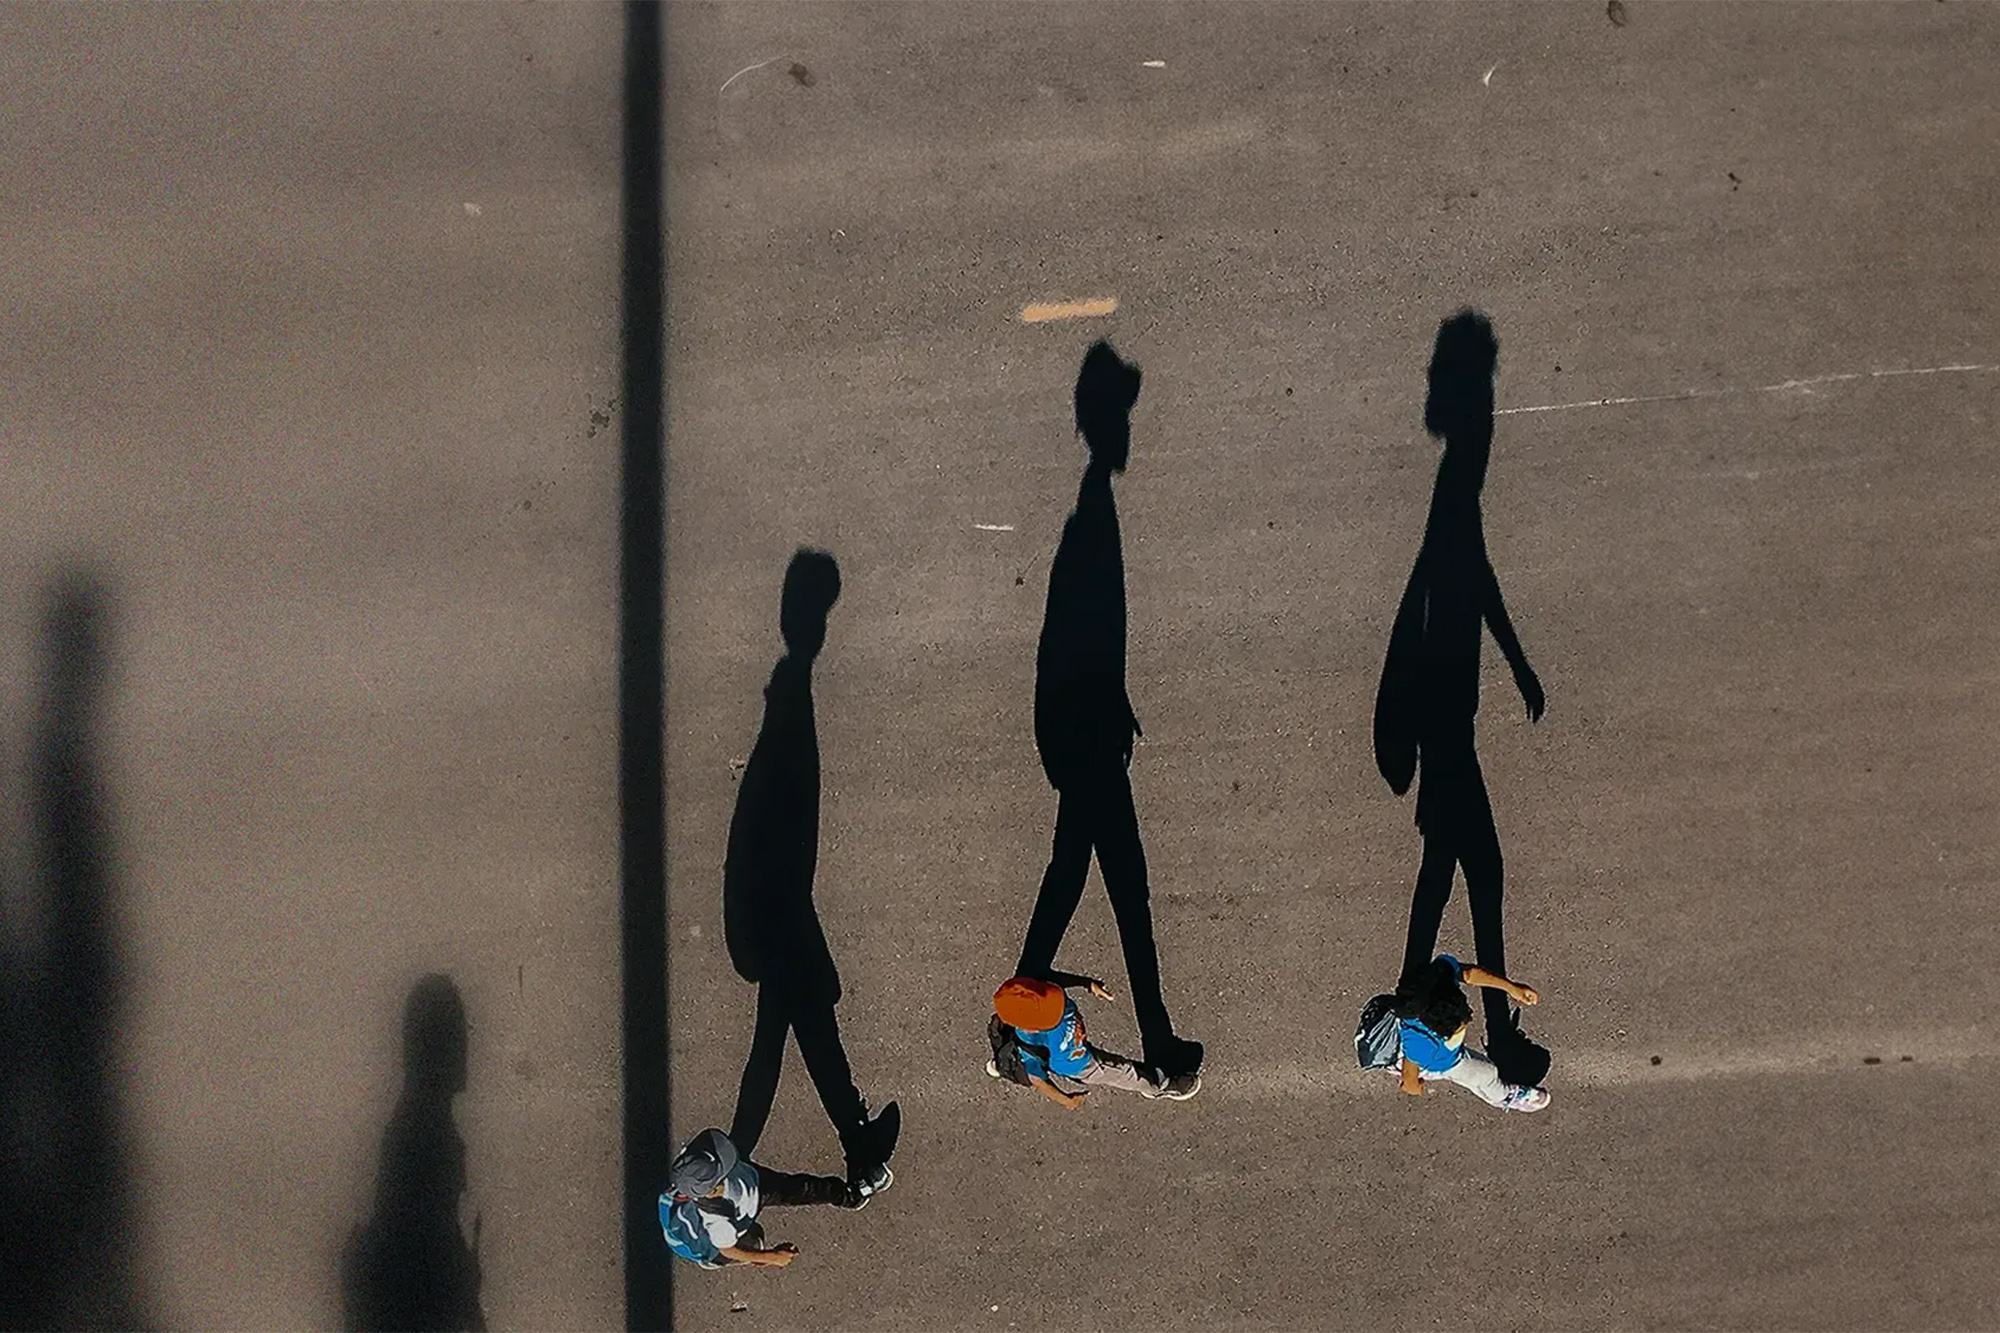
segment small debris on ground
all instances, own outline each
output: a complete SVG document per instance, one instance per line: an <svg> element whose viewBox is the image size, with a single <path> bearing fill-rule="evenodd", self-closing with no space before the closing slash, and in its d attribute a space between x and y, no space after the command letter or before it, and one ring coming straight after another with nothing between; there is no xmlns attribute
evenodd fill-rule
<svg viewBox="0 0 2000 1333"><path fill-rule="evenodd" d="M802 63L793 62L789 67L788 73L796 82L805 87L812 87L816 82L816 76Z"/></svg>
<svg viewBox="0 0 2000 1333"><path fill-rule="evenodd" d="M1616 26L1621 27L1626 26L1629 20L1625 5L1619 0L1608 0L1606 12L1608 18Z"/></svg>
<svg viewBox="0 0 2000 1333"><path fill-rule="evenodd" d="M1650 1063L1655 1066L1662 1064L1662 1057L1658 1055L1654 1055L1650 1057Z"/></svg>

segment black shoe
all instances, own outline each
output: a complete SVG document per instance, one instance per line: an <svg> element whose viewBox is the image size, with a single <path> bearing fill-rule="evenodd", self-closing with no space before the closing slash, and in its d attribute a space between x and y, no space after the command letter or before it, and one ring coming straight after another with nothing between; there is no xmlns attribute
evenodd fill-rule
<svg viewBox="0 0 2000 1333"><path fill-rule="evenodd" d="M1169 1037L1160 1042L1147 1044L1145 1051L1145 1063L1153 1065L1168 1075L1197 1073L1202 1066L1205 1052L1200 1042L1177 1037Z"/></svg>
<svg viewBox="0 0 2000 1333"><path fill-rule="evenodd" d="M873 1196L889 1188L894 1182L894 1174L886 1164L881 1164L865 1175L849 1181L846 1197L839 1206L851 1211L857 1211L864 1207Z"/></svg>

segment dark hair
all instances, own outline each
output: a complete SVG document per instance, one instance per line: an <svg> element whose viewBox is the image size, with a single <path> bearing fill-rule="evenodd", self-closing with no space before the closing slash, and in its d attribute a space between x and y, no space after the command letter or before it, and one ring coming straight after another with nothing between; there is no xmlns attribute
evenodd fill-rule
<svg viewBox="0 0 2000 1333"><path fill-rule="evenodd" d="M1448 1038L1471 1021L1471 1009L1450 964L1441 959L1435 959L1400 982L1396 992L1395 1009L1399 1017L1416 1021L1440 1037Z"/></svg>
<svg viewBox="0 0 2000 1333"><path fill-rule="evenodd" d="M1477 311L1465 308L1441 323L1428 370L1428 391L1425 410L1425 425L1429 434L1444 437L1471 404L1490 396L1493 373L1497 365L1498 342L1489 319Z"/></svg>
<svg viewBox="0 0 2000 1333"><path fill-rule="evenodd" d="M1076 428L1089 442L1097 425L1118 419L1130 411L1139 393L1142 377L1140 368L1122 359L1106 340L1098 340L1087 350L1076 381L1074 399Z"/></svg>
<svg viewBox="0 0 2000 1333"><path fill-rule="evenodd" d="M824 644L827 618L840 595L841 583L837 562L829 552L811 548L800 548L794 555L787 570L781 595L780 622L781 634L789 650L807 657L815 656Z"/></svg>

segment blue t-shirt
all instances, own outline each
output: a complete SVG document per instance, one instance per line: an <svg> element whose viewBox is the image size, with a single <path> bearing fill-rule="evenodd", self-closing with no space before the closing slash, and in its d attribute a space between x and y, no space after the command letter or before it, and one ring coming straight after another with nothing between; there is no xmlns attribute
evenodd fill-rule
<svg viewBox="0 0 2000 1333"><path fill-rule="evenodd" d="M741 1160L724 1180L724 1192L719 1197L703 1200L677 1200L669 1190L658 1197L658 1215L667 1244L677 1256L706 1268L721 1267L726 1261L720 1251L736 1246L755 1218L761 1205L760 1179L756 1166Z"/></svg>
<svg viewBox="0 0 2000 1333"><path fill-rule="evenodd" d="M1086 1071L1093 1063L1080 1015L1074 1003L1066 997L1063 1016L1053 1028L1036 1031L1015 1028L1021 1044L1023 1070L1031 1077L1047 1078L1052 1074L1074 1077Z"/></svg>
<svg viewBox="0 0 2000 1333"><path fill-rule="evenodd" d="M1399 1023L1402 1057L1425 1072L1442 1072L1453 1068L1462 1058L1462 1034L1455 1045L1451 1040L1451 1034L1437 1034L1417 1020L1402 1018ZM1450 963L1455 981L1463 982L1463 966L1453 955L1443 954L1437 960Z"/></svg>

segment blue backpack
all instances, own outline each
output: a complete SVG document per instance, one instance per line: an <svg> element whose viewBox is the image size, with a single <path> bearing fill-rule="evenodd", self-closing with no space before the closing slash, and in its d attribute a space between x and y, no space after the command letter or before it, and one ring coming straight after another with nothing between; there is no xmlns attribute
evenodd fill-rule
<svg viewBox="0 0 2000 1333"><path fill-rule="evenodd" d="M1400 1020L1395 1010L1395 995L1382 993L1369 1000L1363 1010L1355 1037L1356 1054L1362 1069L1386 1069L1396 1067L1401 1061Z"/></svg>

